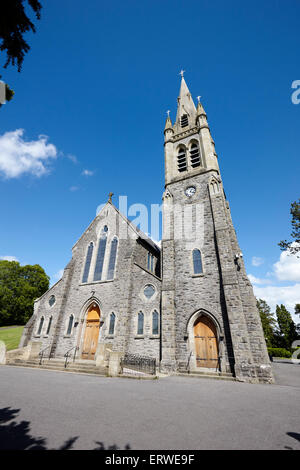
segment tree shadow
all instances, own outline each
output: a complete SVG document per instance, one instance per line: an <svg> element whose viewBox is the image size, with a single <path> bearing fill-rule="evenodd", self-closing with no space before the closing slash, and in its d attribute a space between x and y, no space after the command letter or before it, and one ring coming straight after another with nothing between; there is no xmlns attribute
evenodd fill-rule
<svg viewBox="0 0 300 470"><path fill-rule="evenodd" d="M300 434L298 433L291 432L287 432L287 435L297 440L298 441L300 441Z"/></svg>
<svg viewBox="0 0 300 470"><path fill-rule="evenodd" d="M115 444L114 444L110 446L105 447L104 443L102 442L97 441L95 442L98 446L98 447L92 450L100 451L107 450L123 450L123 449L119 447ZM124 448L124 450L130 450L131 448L129 444L127 444Z"/></svg>
<svg viewBox="0 0 300 470"><path fill-rule="evenodd" d="M20 409L14 409L8 407L0 409L0 450L71 450L79 437L80 436L73 437L64 442L58 449L48 449L46 439L42 437L35 437L30 434L30 421L22 421L18 423L15 421L20 412ZM102 451L105 450L123 450L115 444L106 446L103 442L97 441L94 443L98 446L94 450ZM128 443L124 448L124 450L130 450L131 448Z"/></svg>
<svg viewBox="0 0 300 470"><path fill-rule="evenodd" d="M39 437L33 437L30 433L30 421L22 421L18 423L14 420L20 412L20 409L12 409L7 407L0 409L0 450L47 450L47 442L45 438ZM58 450L68 450L72 448L74 443L78 438L77 436L66 441Z"/></svg>

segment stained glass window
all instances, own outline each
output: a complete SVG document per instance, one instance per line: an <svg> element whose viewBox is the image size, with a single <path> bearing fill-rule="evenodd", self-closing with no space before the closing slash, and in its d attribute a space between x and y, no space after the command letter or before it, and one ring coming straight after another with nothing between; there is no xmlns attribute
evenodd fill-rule
<svg viewBox="0 0 300 470"><path fill-rule="evenodd" d="M89 272L90 268L93 251L93 247L94 247L93 243L91 242L88 248L85 265L82 282L84 283L88 281Z"/></svg>
<svg viewBox="0 0 300 470"><path fill-rule="evenodd" d="M94 275L94 281L98 281L101 280L104 261L107 239L107 233L108 229L106 225L101 234L100 240L99 241L97 257Z"/></svg>
<svg viewBox="0 0 300 470"><path fill-rule="evenodd" d="M53 306L56 300L54 295L52 295L49 299L49 304L51 308L52 304Z"/></svg>
<svg viewBox="0 0 300 470"><path fill-rule="evenodd" d="M47 330L46 335L50 335L49 334L51 327L52 319L52 315L49 320Z"/></svg>
<svg viewBox="0 0 300 470"><path fill-rule="evenodd" d="M41 334L44 322L44 318L43 316L40 320L40 322L37 334L39 335Z"/></svg>
<svg viewBox="0 0 300 470"><path fill-rule="evenodd" d="M116 260L117 251L118 243L118 239L116 238L114 238L111 243L111 248L109 262L107 277L107 280L112 280L114 277L115 266Z"/></svg>
<svg viewBox="0 0 300 470"><path fill-rule="evenodd" d="M158 335L159 333L159 315L157 311L154 311L152 315L152 334L154 335Z"/></svg>
<svg viewBox="0 0 300 470"><path fill-rule="evenodd" d="M193 252L193 264L194 274L201 274L203 271L201 255L201 253L199 249L194 249Z"/></svg>
<svg viewBox="0 0 300 470"><path fill-rule="evenodd" d="M143 335L144 329L144 314L141 312L139 312L138 317L138 325L137 334L139 335Z"/></svg>
<svg viewBox="0 0 300 470"><path fill-rule="evenodd" d="M68 328L67 331L67 335L71 335L73 324L73 322L74 318L72 314L69 318Z"/></svg>
<svg viewBox="0 0 300 470"><path fill-rule="evenodd" d="M109 333L109 335L114 335L115 321L115 315L113 312L110 316Z"/></svg>
<svg viewBox="0 0 300 470"><path fill-rule="evenodd" d="M144 289L144 294L148 299L152 297L153 296L155 292L155 288L151 285L147 285Z"/></svg>

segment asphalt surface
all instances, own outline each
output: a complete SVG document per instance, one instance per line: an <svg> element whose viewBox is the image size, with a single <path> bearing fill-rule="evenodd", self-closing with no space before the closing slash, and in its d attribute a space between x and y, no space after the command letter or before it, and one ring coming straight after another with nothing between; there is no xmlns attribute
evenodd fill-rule
<svg viewBox="0 0 300 470"><path fill-rule="evenodd" d="M0 366L0 449L177 449L300 449L300 365L274 362L273 366L277 385L256 385L207 379L171 377L151 381L119 378L110 378L7 366Z"/></svg>

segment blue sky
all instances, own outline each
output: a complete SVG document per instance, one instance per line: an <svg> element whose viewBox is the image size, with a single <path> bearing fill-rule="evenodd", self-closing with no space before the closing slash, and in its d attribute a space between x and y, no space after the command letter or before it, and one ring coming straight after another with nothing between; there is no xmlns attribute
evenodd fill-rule
<svg viewBox="0 0 300 470"><path fill-rule="evenodd" d="M272 306L277 302L284 302L290 307L300 300L300 260L282 255L277 243L290 235L290 204L299 197L299 142L300 106L292 103L292 82L300 78L299 50L300 46L299 26L300 4L298 0L270 1L147 1L52 0L48 2L43 1L42 19L37 24L37 33L26 35L32 48L25 58L22 73L11 67L2 72L2 77L15 91L14 99L0 109L0 136L2 140L2 162L0 166L0 192L1 208L0 257L14 256L22 263L41 264L54 283L71 256L71 248L94 217L98 205L106 201L109 192L113 190L116 203L119 195L128 195L128 203L160 204L164 181L163 131L167 110L171 109L171 118L175 120L176 104L180 83L179 71L184 68L186 81L194 98L201 95L215 143L226 193L246 265L257 294L269 301ZM39 156L40 166L34 159L25 167L20 155L25 150ZM6 148L13 152L18 148L17 164L5 161Z"/></svg>

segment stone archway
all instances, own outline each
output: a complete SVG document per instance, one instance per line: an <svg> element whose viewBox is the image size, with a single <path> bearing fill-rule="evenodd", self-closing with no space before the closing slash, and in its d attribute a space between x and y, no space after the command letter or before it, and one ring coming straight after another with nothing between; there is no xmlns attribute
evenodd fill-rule
<svg viewBox="0 0 300 470"><path fill-rule="evenodd" d="M82 359L87 359L94 360L98 342L100 327L100 310L99 306L94 302L88 309L86 320L86 324L83 343L82 351L81 355Z"/></svg>

